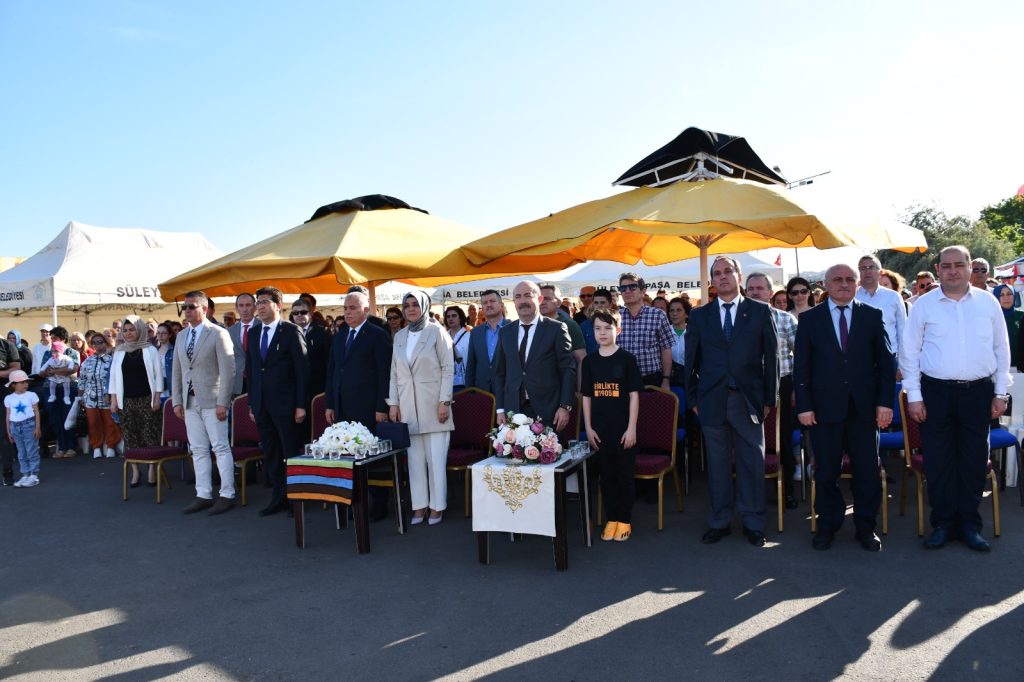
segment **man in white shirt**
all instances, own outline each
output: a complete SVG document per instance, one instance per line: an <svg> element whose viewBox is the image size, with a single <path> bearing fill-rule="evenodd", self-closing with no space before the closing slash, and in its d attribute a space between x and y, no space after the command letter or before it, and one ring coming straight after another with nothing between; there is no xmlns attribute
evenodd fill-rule
<svg viewBox="0 0 1024 682"><path fill-rule="evenodd" d="M32 349L32 358L33 360L30 374L38 374L43 363L43 355L50 350L51 339L50 334L53 328L52 325L44 323L39 327L40 337L40 342L34 345Z"/></svg>
<svg viewBox="0 0 1024 682"><path fill-rule="evenodd" d="M901 346L900 361L904 388L907 392L909 417L920 423L933 531L923 545L930 550L940 548L950 539L960 538L974 551L989 551L990 545L980 534L982 523L978 510L987 473L989 421L1000 417L1006 409L1010 383L1010 351L1007 330L998 301L986 291L971 286L971 257L964 246L949 246L941 251L937 270L941 287L920 297L911 310Z"/></svg>
<svg viewBox="0 0 1024 682"><path fill-rule="evenodd" d="M970 282L971 286L984 290L991 291L987 281L989 276L990 265L986 259L982 258L976 258L971 261L970 268Z"/></svg>
<svg viewBox="0 0 1024 682"><path fill-rule="evenodd" d="M858 261L859 285L855 296L856 300L881 310L883 314L883 321L886 332L889 338L893 354L898 357L899 353L899 343L906 320L906 310L902 296L897 292L887 287L880 286L879 281L881 266L879 259L872 255L865 255Z"/></svg>

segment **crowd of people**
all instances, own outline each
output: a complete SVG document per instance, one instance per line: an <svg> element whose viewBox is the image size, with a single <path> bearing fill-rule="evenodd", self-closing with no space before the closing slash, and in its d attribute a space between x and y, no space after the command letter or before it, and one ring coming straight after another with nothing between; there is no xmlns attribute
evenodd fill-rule
<svg viewBox="0 0 1024 682"><path fill-rule="evenodd" d="M978 513L988 459L988 428L1007 409L1010 368L1022 354L1020 295L989 277L989 265L958 246L941 250L934 272L919 272L909 283L871 256L829 268L818 284L796 276L777 289L765 273L742 273L735 259L722 255L713 262L707 301L649 292L641 275L625 271L614 288L582 287L578 300L565 299L557 285L523 281L513 289L514 320L497 291L487 290L468 308L452 304L436 314L426 293L413 289L381 318L373 314L366 289L350 287L338 318L322 315L312 294L302 294L285 313L283 293L272 286L236 296L234 309L217 321L213 302L201 291L188 292L182 305L184 320L144 321L134 314L83 334L44 323L32 348L18 329L0 343L0 377L6 384L7 439L2 450L4 485L38 486L40 454L54 441L53 459L75 457L82 437L94 459L159 444L164 401L185 421L195 470L196 497L184 511L222 514L235 506L228 412L233 398L245 394L263 449L272 496L261 517L287 510L284 460L303 451L313 397L323 393L325 422L404 422L410 434L408 462L414 525L440 523L447 506L446 458L454 422L451 404L469 386L495 395L497 423L518 412L564 431L581 396L581 431L593 447L608 519L601 538L622 541L630 538L634 487L639 394L652 388L684 395L687 431L701 435L705 445L710 506L702 542L715 544L731 533L734 516L740 517L744 536L753 546L765 545L765 420L777 412L783 433L803 428L814 452L813 472L800 470L792 448L782 447L785 506L795 509L794 481L811 474L817 487L815 549L828 550L845 519L846 505L838 484L845 456L852 474L854 538L869 552L882 549L875 528L881 497L878 438L893 422L895 387L902 379L911 418L920 423L933 529L924 546L935 549L956 538L978 551L989 550ZM157 485L156 470L133 467L130 485ZM370 518L385 518L389 498L375 490ZM14 482L14 456L22 476ZM214 462L221 485L214 491Z"/></svg>

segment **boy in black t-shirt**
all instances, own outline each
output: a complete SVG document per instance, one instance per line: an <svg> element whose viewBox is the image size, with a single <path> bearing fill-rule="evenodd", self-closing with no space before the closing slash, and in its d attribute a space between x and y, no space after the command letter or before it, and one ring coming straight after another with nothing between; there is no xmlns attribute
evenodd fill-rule
<svg viewBox="0 0 1024 682"><path fill-rule="evenodd" d="M639 392L642 388L642 379L635 357L615 344L620 328L620 316L618 310L595 310L592 316L593 329L599 348L585 357L582 364L581 385L586 433L591 447L596 450L601 489L604 498L608 521L602 534L602 540L626 541L631 533L631 513L634 497L634 473L636 434L639 406Z"/></svg>

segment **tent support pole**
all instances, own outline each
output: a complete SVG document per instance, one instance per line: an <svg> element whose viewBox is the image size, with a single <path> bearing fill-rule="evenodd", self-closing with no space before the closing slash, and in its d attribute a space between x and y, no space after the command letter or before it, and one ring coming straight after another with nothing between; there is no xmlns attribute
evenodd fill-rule
<svg viewBox="0 0 1024 682"><path fill-rule="evenodd" d="M52 309L52 315L53 323L52 321L53 326L57 326L58 322L58 316L56 300L55 299Z"/></svg>

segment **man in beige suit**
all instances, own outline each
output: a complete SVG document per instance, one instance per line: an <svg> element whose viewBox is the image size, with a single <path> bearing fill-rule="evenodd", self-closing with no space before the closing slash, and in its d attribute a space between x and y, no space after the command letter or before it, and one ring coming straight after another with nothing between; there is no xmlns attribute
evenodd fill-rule
<svg viewBox="0 0 1024 682"><path fill-rule="evenodd" d="M210 322L206 317L208 298L201 290L187 293L183 309L188 326L179 333L174 353L172 376L172 404L176 415L185 420L189 442L192 450L196 481L196 499L183 510L186 515L208 509L210 515L222 514L235 506L234 467L229 440L227 416L234 382L235 366L231 339L227 330ZM212 489L211 449L216 456L221 485L219 497L214 503Z"/></svg>

